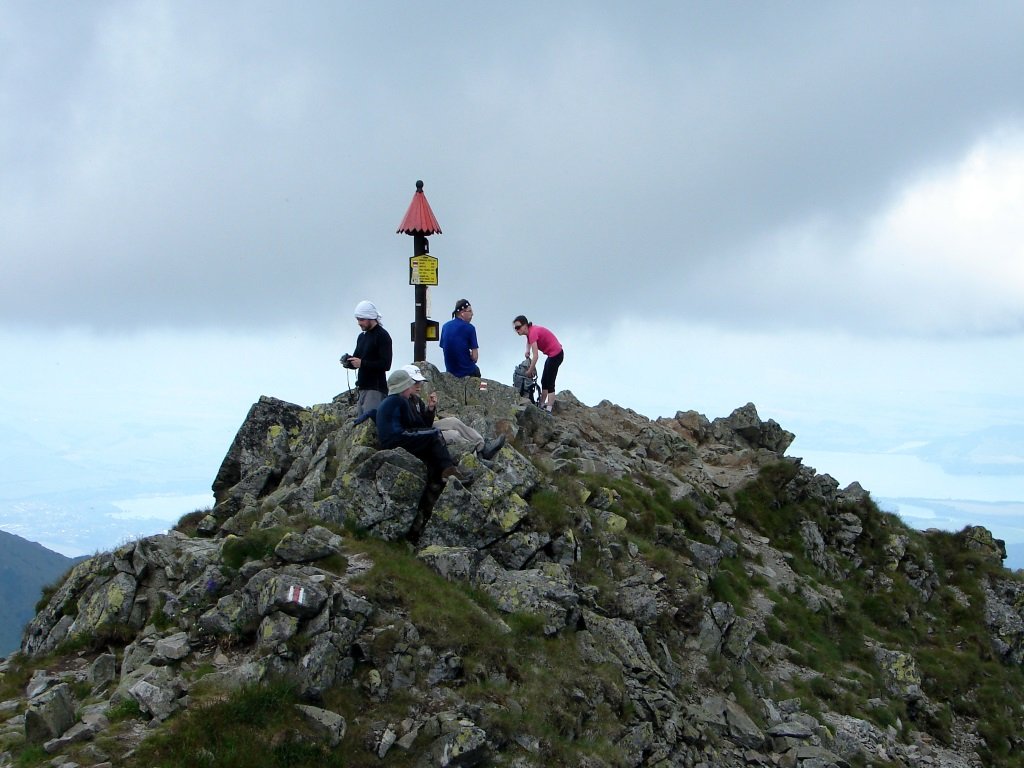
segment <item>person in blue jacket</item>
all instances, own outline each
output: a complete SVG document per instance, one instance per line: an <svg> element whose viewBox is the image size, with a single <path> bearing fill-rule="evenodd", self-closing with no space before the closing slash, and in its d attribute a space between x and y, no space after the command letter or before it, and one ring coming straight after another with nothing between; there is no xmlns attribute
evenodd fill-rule
<svg viewBox="0 0 1024 768"><path fill-rule="evenodd" d="M423 428L422 424L414 414L410 398L416 391L417 383L405 369L399 368L387 378L388 396L377 406L375 419L380 446L386 449L403 448L424 462L427 467L428 483L442 483L450 477L465 480L459 472L439 430L434 428Z"/></svg>
<svg viewBox="0 0 1024 768"><path fill-rule="evenodd" d="M473 309L468 299L460 299L456 304L450 321L446 322L442 328L439 343L443 351L446 371L458 378L471 376L480 377L481 373L478 364L479 347L475 328L472 324Z"/></svg>

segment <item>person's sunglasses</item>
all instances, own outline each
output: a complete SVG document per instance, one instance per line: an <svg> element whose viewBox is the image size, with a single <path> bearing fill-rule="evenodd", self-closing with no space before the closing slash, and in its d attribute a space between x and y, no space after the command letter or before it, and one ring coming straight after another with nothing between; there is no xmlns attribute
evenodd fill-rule
<svg viewBox="0 0 1024 768"><path fill-rule="evenodd" d="M519 330L523 327L522 324L516 324L518 325L514 325L514 330L518 331Z"/></svg>

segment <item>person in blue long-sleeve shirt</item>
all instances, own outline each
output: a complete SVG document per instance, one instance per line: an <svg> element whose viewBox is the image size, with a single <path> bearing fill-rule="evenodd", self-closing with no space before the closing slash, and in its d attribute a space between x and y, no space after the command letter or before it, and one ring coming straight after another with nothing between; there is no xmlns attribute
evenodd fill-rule
<svg viewBox="0 0 1024 768"><path fill-rule="evenodd" d="M453 476L462 479L438 429L424 429L414 414L409 399L416 389L416 383L406 370L398 369L387 378L388 394L377 408L375 417L379 443L384 449L403 448L426 463L429 483L442 482Z"/></svg>

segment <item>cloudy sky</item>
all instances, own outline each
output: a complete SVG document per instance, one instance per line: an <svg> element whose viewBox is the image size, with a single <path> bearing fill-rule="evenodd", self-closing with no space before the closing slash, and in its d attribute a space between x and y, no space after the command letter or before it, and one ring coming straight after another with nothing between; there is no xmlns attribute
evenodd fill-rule
<svg viewBox="0 0 1024 768"><path fill-rule="evenodd" d="M413 239L395 232L420 179L444 233L430 238L441 279L430 295L432 319L446 320L458 297L474 302L484 376L507 383L522 350L510 322L520 312L557 332L567 350L558 385L592 406L605 398L654 418L693 409L715 419L748 402L798 436L789 452L845 484L856 480L923 526L986 522L1009 542L1024 542L1024 9L1020 2L955 3L525 2L501 5L481 3L15 2L0 4L0 429L0 527L68 553L106 547L204 504L219 463L250 404L263 393L306 405L327 401L348 385L336 358L355 345L354 304L368 297L379 305L401 356L412 357L413 288L407 282Z"/></svg>

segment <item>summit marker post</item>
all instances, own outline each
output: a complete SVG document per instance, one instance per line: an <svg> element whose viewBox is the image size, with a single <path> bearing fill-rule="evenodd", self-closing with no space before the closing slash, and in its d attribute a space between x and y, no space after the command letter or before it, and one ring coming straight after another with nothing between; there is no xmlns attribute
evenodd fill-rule
<svg viewBox="0 0 1024 768"><path fill-rule="evenodd" d="M410 284L415 286L414 294L415 308L414 321L412 325L412 339L414 346L414 362L426 361L426 340L437 341L439 324L428 320L426 312L428 286L438 284L438 260L429 255L428 235L443 234L423 191L424 182L419 179L416 183L416 191L404 217L396 232L413 236L413 255L410 259Z"/></svg>

